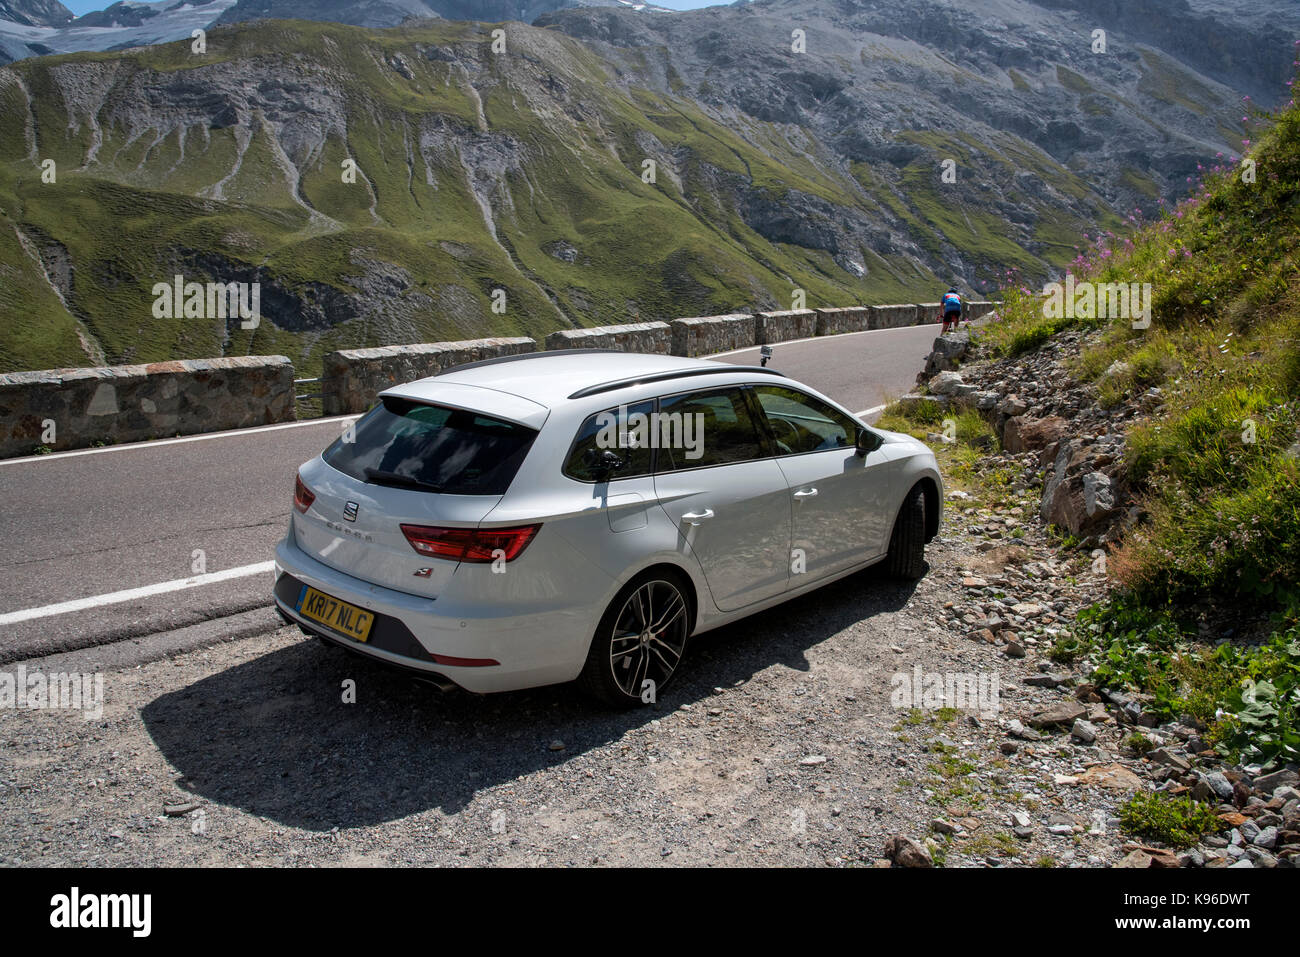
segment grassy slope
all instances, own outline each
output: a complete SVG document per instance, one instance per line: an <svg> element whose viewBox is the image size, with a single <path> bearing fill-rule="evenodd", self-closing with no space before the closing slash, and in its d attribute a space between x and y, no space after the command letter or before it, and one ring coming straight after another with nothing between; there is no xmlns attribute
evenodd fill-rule
<svg viewBox="0 0 1300 957"><path fill-rule="evenodd" d="M1076 263L1076 276L1100 282L1151 283L1154 301L1151 328L1136 331L1128 321L1044 319L1040 297L1010 290L1005 319L985 337L998 353L1013 354L1048 343L1055 332L1081 321L1100 329L1100 342L1084 352L1074 371L1078 378L1095 384L1103 407L1158 387L1163 406L1129 433L1126 472L1149 514L1110 557L1108 571L1117 584L1111 600L1081 615L1079 632L1053 650L1062 659L1087 655L1097 667L1092 679L1103 686L1136 688L1162 717L1189 716L1207 726L1206 739L1234 759L1272 765L1300 758L1300 399L1300 109L1292 107L1271 121L1248 154L1256 169L1254 183L1235 164L1210 171L1195 193L1163 218L1125 237L1094 244Z"/></svg>
<svg viewBox="0 0 1300 957"><path fill-rule="evenodd" d="M1082 257L1075 274L1101 282L1151 283L1154 298L1151 329L1136 330L1126 321L1091 320L1105 329L1100 343L1082 356L1075 374L1096 385L1103 406L1159 386L1165 411L1134 429L1129 438L1128 477L1145 495L1153 520L1132 536L1112 564L1121 581L1149 602L1162 604L1235 599L1290 606L1300 597L1300 464L1294 446L1300 436L1300 282L1296 258L1300 250L1300 111L1283 112L1250 154L1258 172L1254 183L1245 182L1238 167L1211 172L1195 194L1163 219L1110 246L1096 245ZM999 351L1014 352L1035 346L1073 321L1043 319L1039 298L1022 296L990 338ZM1117 374L1105 375L1116 361L1126 364Z"/></svg>
<svg viewBox="0 0 1300 957"><path fill-rule="evenodd" d="M936 279L904 257L861 251L869 276L857 281L819 251L770 242L741 222L729 198L716 195L714 169L743 178L780 202L795 191L846 206L882 207L937 249L939 236L988 262L1040 263L997 237L997 224L973 207L952 212L909 170L898 184L871 183L862 169L850 177L816 167L774 127L757 123L742 131L721 127L687 101L612 85L603 62L576 42L557 33L510 26L511 56L493 57L482 25L453 22L374 33L328 23L270 23L216 31L199 66L186 44L45 58L13 65L29 95L14 84L0 86L0 263L9 279L0 298L0 370L86 363L73 321L17 242L16 226L46 236L66 247L75 266L70 303L113 363L223 354L286 352L310 370L326 349L499 334L541 335L558 327L728 311L762 302L788 306L794 287L805 289L809 305L912 299ZM88 117L71 123L57 71L70 65L117 65L116 90L145 73L164 78L233 63L249 74L271 69L306 87L340 87L346 94L339 128L312 154L288 157L301 174L295 197L269 127L256 117L247 131L196 122L182 130L129 132L113 120L114 91L97 117L103 139L88 162L95 135ZM236 267L261 266L287 289L306 292L313 283L353 292L365 260L398 265L411 281L377 316L292 333L272 320L252 334L225 323L153 317L151 287L178 272L206 280L192 264L195 254L216 255ZM513 142L525 160L490 189L497 237L489 233L457 149L489 137ZM639 178L647 134L676 158L681 187L662 169L655 185ZM471 89L461 67L421 55L430 45L451 46L481 63ZM451 139L422 154L419 137L435 118ZM58 163L58 183L43 184L32 156ZM501 287L510 297L506 315L490 312L490 290ZM339 165L349 156L359 163L358 183L342 184ZM571 264L545 251L561 241L579 249ZM400 305L416 295L432 300L399 319ZM564 97L547 97L546 83L553 75L565 86ZM1058 171L1063 189L1083 189L1065 170ZM916 197L906 205L893 194L901 187ZM389 66L400 55L410 78Z"/></svg>

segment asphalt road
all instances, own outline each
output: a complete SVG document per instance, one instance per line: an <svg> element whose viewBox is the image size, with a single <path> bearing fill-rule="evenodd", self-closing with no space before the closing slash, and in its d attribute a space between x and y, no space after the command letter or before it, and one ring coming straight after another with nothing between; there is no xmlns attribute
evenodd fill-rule
<svg viewBox="0 0 1300 957"><path fill-rule="evenodd" d="M0 552L0 663L181 629L269 607L271 554L287 523L295 467L321 451L350 419L331 419L0 462L0 500L3 504L3 548ZM875 408L910 388L937 330L929 325L777 344L771 366L822 391L856 412ZM718 356L723 362L759 364L758 348ZM114 601L115 593L140 589L145 593Z"/></svg>

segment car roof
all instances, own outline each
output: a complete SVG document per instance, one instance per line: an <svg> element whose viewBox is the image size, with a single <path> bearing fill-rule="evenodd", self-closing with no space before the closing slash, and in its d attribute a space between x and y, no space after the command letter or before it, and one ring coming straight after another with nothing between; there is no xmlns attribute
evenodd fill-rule
<svg viewBox="0 0 1300 957"><path fill-rule="evenodd" d="M629 385L648 375L669 383L677 372L686 378L711 373L744 375L754 371L745 367L709 360L652 354L628 353L605 350L564 350L524 355L469 364L389 390L411 398L435 401L445 393L444 386L469 386L506 393L549 408L562 404L576 393L626 381Z"/></svg>

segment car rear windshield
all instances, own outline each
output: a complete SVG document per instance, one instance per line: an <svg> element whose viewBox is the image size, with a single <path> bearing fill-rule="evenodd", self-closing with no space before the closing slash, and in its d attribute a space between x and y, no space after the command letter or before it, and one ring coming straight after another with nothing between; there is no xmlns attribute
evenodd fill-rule
<svg viewBox="0 0 1300 957"><path fill-rule="evenodd" d="M534 429L475 412L385 396L381 404L364 416L327 449L322 457L332 467L359 480L377 484L452 494L504 494L538 434Z"/></svg>

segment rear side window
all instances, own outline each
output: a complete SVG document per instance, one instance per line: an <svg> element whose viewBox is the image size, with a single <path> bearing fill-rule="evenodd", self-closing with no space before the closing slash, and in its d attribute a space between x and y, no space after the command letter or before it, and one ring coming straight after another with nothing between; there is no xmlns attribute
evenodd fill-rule
<svg viewBox="0 0 1300 957"><path fill-rule="evenodd" d="M659 416L661 437L656 470L662 472L720 465L757 459L765 454L743 390L739 388L726 388L665 397L660 400Z"/></svg>
<svg viewBox="0 0 1300 957"><path fill-rule="evenodd" d="M563 471L565 475L582 482L597 482L594 459L595 454L607 450L613 451L623 463L622 467L609 474L612 481L651 474L655 438L650 429L654 420L654 400L597 412L585 420L578 432Z"/></svg>
<svg viewBox="0 0 1300 957"><path fill-rule="evenodd" d="M334 468L363 482L453 494L504 494L528 452L538 432L527 427L470 411L388 397L356 423L351 434L345 433L322 454L325 461Z"/></svg>

